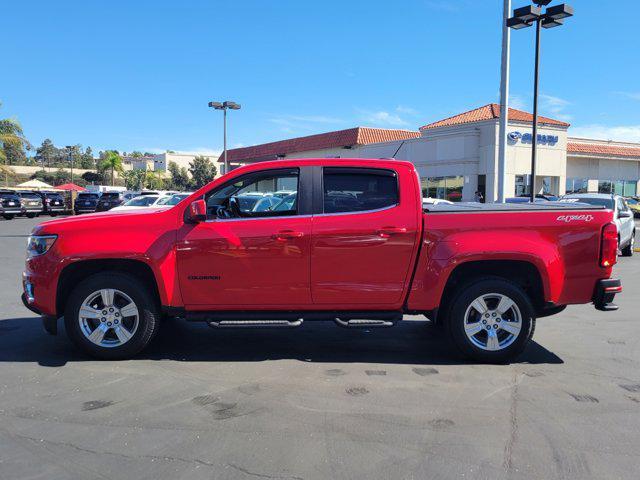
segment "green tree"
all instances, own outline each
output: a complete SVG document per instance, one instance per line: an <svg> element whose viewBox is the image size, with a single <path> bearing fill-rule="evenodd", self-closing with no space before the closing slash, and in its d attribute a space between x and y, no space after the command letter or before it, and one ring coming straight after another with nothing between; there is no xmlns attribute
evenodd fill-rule
<svg viewBox="0 0 640 480"><path fill-rule="evenodd" d="M102 165L105 170L110 170L111 174L111 186L115 185L115 172L123 172L122 159L117 151L110 150L106 151L104 157L102 161Z"/></svg>
<svg viewBox="0 0 640 480"><path fill-rule="evenodd" d="M23 143L21 142L5 142L2 148L4 152L5 156L5 161L6 165L27 165L27 159Z"/></svg>
<svg viewBox="0 0 640 480"><path fill-rule="evenodd" d="M145 187L153 190L162 189L164 186L164 180L161 175L153 171L146 171L145 180Z"/></svg>
<svg viewBox="0 0 640 480"><path fill-rule="evenodd" d="M53 185L61 185L65 183L69 183L71 179L70 172L66 170L60 169L59 169L54 173L53 178Z"/></svg>
<svg viewBox="0 0 640 480"><path fill-rule="evenodd" d="M37 161L41 163L43 168L46 166L50 168L53 161L57 158L58 154L58 150L50 139L45 139L42 143L40 147L37 148L35 158Z"/></svg>
<svg viewBox="0 0 640 480"><path fill-rule="evenodd" d="M129 170L124 172L123 173L123 178L125 182L125 187L129 190L140 190L144 187L145 181L146 171L142 170Z"/></svg>
<svg viewBox="0 0 640 480"><path fill-rule="evenodd" d="M93 157L93 153L91 147L87 147L85 151L81 156L80 161L80 168L85 169L94 169L95 167L95 161Z"/></svg>
<svg viewBox="0 0 640 480"><path fill-rule="evenodd" d="M170 162L168 168L170 175L169 183L171 188L184 191L190 188L191 181L189 177L187 169L184 167L180 167L174 162Z"/></svg>
<svg viewBox="0 0 640 480"><path fill-rule="evenodd" d="M129 156L133 158L139 158L144 156L144 154L142 152L138 151L133 151Z"/></svg>
<svg viewBox="0 0 640 480"><path fill-rule="evenodd" d="M193 161L189 165L189 171L192 177L192 184L195 189L198 189L212 181L217 173L217 168L209 158L202 156L196 156Z"/></svg>
<svg viewBox="0 0 640 480"><path fill-rule="evenodd" d="M6 166L19 154L16 152L23 152L23 146L30 147L29 143L25 136L21 126L17 120L9 118L7 119L0 119L0 162L4 163L3 168L5 176L5 182L8 183L9 173L10 169Z"/></svg>
<svg viewBox="0 0 640 480"><path fill-rule="evenodd" d="M96 184L101 184L104 180L104 176L102 173L98 172L86 172L82 174L81 178L83 178L87 183Z"/></svg>

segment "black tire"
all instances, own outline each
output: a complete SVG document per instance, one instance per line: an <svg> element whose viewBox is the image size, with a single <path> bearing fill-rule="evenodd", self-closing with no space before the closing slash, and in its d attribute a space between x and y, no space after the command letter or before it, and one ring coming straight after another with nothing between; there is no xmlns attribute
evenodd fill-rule
<svg viewBox="0 0 640 480"><path fill-rule="evenodd" d="M26 217L31 218L35 218L36 216L36 214L34 213L28 213L27 212Z"/></svg>
<svg viewBox="0 0 640 480"><path fill-rule="evenodd" d="M51 212L48 214L52 217L58 216L57 215L57 213L55 212Z"/></svg>
<svg viewBox="0 0 640 480"><path fill-rule="evenodd" d="M635 231L634 231L630 240L627 246L621 249L621 255L625 257L629 257L633 256L634 252L635 242Z"/></svg>
<svg viewBox="0 0 640 480"><path fill-rule="evenodd" d="M131 358L144 349L156 335L159 328L161 317L159 307L147 286L136 278L123 273L114 272L94 274L82 282L73 290L67 300L65 311L65 325L68 336L77 347L94 358L114 360ZM129 340L121 345L112 347L102 347L90 341L83 333L79 321L79 310L84 300L93 293L103 289L116 289L128 295L138 308L138 327Z"/></svg>
<svg viewBox="0 0 640 480"><path fill-rule="evenodd" d="M479 278L461 287L451 302L448 310L448 314L445 320L450 337L456 346L465 357L484 363L507 363L521 354L532 337L535 329L535 310L528 296L521 287L500 277L492 277L488 276ZM465 332L465 315L472 302L479 297L491 293L495 293L508 297L513 301L520 311L522 324L518 334L511 344L499 350L491 351L480 348L470 340Z"/></svg>
<svg viewBox="0 0 640 480"><path fill-rule="evenodd" d="M12 220L15 216L14 214L5 214L4 213L3 218L7 220Z"/></svg>

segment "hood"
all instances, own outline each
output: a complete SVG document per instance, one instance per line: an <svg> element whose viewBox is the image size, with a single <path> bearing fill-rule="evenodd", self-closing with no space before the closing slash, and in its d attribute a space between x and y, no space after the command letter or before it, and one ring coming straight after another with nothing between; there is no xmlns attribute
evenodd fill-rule
<svg viewBox="0 0 640 480"><path fill-rule="evenodd" d="M166 214L169 210L160 208L139 208L135 210L97 212L78 216L71 216L42 222L33 229L33 234L56 234L68 230L91 228L97 231L101 229L115 229L120 224L126 223L128 226L134 223L140 228L144 228L144 224L154 215Z"/></svg>

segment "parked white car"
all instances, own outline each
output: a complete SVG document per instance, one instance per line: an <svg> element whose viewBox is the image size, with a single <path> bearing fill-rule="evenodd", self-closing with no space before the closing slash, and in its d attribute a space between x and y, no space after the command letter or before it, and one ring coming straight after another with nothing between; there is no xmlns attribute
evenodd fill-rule
<svg viewBox="0 0 640 480"><path fill-rule="evenodd" d="M627 204L625 199L619 195L588 193L582 194L570 194L562 197L561 201L565 202L567 201L584 203L603 206L614 211L614 220L618 228L618 235L619 249L623 256L632 256L634 252L635 238L636 231L634 217L633 213Z"/></svg>
<svg viewBox="0 0 640 480"><path fill-rule="evenodd" d="M111 209L110 212L133 210L149 207L162 206L157 204L162 200L167 200L172 197L161 195L142 195L132 199L128 201L122 205Z"/></svg>
<svg viewBox="0 0 640 480"><path fill-rule="evenodd" d="M179 193L176 193L170 196L165 196L158 201L154 206L172 207L176 205L194 193L192 192L183 192Z"/></svg>

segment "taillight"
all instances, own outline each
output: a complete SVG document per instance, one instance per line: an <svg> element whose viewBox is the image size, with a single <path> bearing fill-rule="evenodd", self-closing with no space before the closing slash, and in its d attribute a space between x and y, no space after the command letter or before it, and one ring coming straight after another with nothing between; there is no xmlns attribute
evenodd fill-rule
<svg viewBox="0 0 640 480"><path fill-rule="evenodd" d="M604 268L608 268L611 267L617 263L618 235L617 226L613 223L609 223L603 227L602 234L601 243L600 266Z"/></svg>

